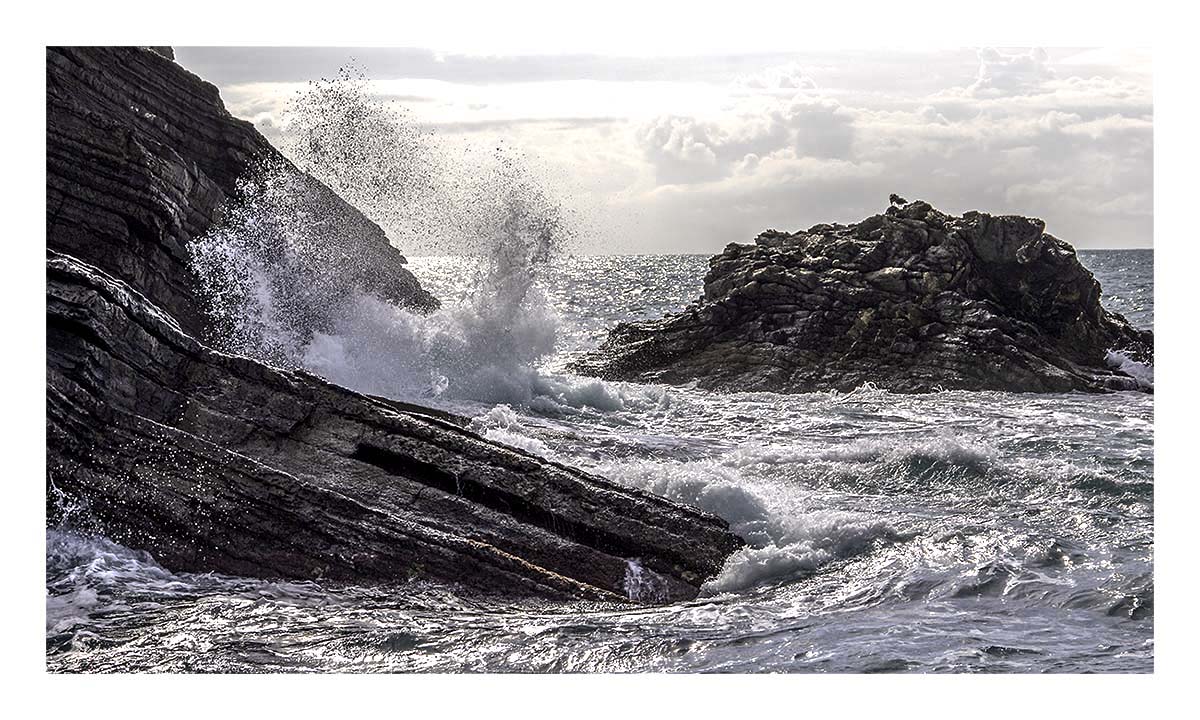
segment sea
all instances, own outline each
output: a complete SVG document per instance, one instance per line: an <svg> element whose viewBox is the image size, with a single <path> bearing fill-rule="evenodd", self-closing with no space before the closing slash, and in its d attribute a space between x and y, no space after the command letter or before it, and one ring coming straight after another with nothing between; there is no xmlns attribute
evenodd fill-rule
<svg viewBox="0 0 1200 720"><path fill-rule="evenodd" d="M450 585L424 582L375 587L172 572L146 552L60 526L46 530L46 666L51 672L333 672L1146 673L1154 668L1154 395L1143 392L1047 394L960 391L898 395L869 384L847 393L714 393L690 387L612 382L574 376L569 361L599 344L613 324L676 312L698 298L709 259L703 255L561 256L511 286L511 273L480 257L416 257L408 267L444 304L430 317L411 316L370 297L360 297L338 328L303 339L289 360L350 388L443 407L471 419L471 427L491 439L719 514L748 542L691 602L664 605L557 603L479 598ZM1153 329L1153 250L1079 251L1103 286L1103 303L1141 327Z"/></svg>

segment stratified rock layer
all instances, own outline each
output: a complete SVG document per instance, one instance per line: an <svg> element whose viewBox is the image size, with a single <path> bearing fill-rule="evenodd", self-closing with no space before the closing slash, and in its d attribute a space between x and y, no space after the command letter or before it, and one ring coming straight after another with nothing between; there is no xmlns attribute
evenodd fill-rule
<svg viewBox="0 0 1200 720"><path fill-rule="evenodd" d="M217 89L173 62L169 48L105 47L47 47L47 246L89 262L140 289L156 304L171 313L188 333L201 338L207 324L188 262L186 243L209 229L227 201L237 193L239 179L258 163L278 163L295 170L250 123L234 118L225 110ZM410 308L431 309L438 304L405 268L405 257L389 243L383 231L318 181L304 175L314 205L324 208L331 243L347 260L343 273L348 283Z"/></svg>
<svg viewBox="0 0 1200 720"><path fill-rule="evenodd" d="M896 392L923 392L941 389L994 390L1043 392L1149 389L1148 385L1117 369L1108 352L1119 350L1135 361L1152 362L1153 336L1100 306L1101 285L1078 260L1071 246L1047 233L1040 219L969 212L960 217L948 216L919 200L851 225L819 225L800 233L763 232L753 245L732 244L711 260L702 299L677 315L660 320L617 325L603 346L576 364L579 371L610 379L686 383L717 390L799 392L853 389L867 383Z"/></svg>
<svg viewBox="0 0 1200 720"><path fill-rule="evenodd" d="M304 374L277 370L250 359L213 352L186 335L172 319L128 286L75 259L55 254L47 261L47 452L50 511L132 547L147 549L168 568L257 576L393 583L421 577L510 595L606 599L624 598L628 559L656 573L654 600L690 599L741 542L721 519L480 438L447 414L361 395Z"/></svg>

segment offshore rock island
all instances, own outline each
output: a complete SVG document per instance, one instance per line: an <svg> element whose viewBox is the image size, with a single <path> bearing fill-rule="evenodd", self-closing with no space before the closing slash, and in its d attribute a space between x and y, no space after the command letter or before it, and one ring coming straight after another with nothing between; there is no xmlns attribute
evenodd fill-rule
<svg viewBox="0 0 1200 720"><path fill-rule="evenodd" d="M499 444L466 429L467 420L446 413L356 393L317 378L211 349L203 340L211 328L185 244L210 229L255 163L288 163L251 125L227 113L215 88L174 63L169 48L47 48L47 509L50 522L146 550L171 570L226 573L255 577L393 584L420 578L503 595L663 602L691 598L743 542L717 517ZM313 194L323 211L327 261L343 264L347 284L419 313L437 307L380 228L320 183L291 167L302 191ZM636 570L637 592L630 591L630 570Z"/></svg>
<svg viewBox="0 0 1200 720"><path fill-rule="evenodd" d="M1153 355L1153 332L1134 328L1124 317L1101 306L1101 287L1068 244L1046 232L1042 220L1017 216L994 216L973 210L959 217L943 214L924 201L905 202L896 196L886 212L849 225L820 224L801 232L764 231L752 245L732 244L710 260L703 297L678 314L658 320L619 324L600 348L575 363L576 371L606 379L695 385L711 390L792 392L849 391L869 383L893 392L929 392L942 389L1036 392L1151 390L1152 385L1122 369L1131 361L1150 363Z"/></svg>

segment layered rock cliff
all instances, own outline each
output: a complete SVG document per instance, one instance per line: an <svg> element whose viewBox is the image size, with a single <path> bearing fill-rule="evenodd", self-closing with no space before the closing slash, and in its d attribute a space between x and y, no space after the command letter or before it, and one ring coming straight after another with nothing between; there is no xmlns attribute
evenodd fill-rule
<svg viewBox="0 0 1200 720"><path fill-rule="evenodd" d="M50 519L150 552L169 569L258 576L392 584L426 578L509 595L555 598L626 599L629 568L641 567L638 601L669 601L693 597L741 542L720 519L493 442L465 429L466 421L441 412L351 392L315 377L212 350L202 340L207 324L184 245L209 231L256 162L287 163L250 126L226 114L215 88L173 64L164 48L51 48L47 50L48 107L47 308L47 508ZM289 191L316 194L323 234L310 236L353 286L414 308L437 304L417 283L380 229L314 179L302 175Z"/></svg>
<svg viewBox="0 0 1200 720"><path fill-rule="evenodd" d="M922 392L940 389L995 390L1044 392L1150 389L1145 383L1123 372L1109 351L1118 351L1141 362L1152 362L1153 334L1131 326L1123 317L1102 308L1100 283L1080 263L1072 247L1046 232L1042 220L971 212L955 218L918 200L850 225L819 225L795 234L767 230L751 245L732 244L711 260L702 298L681 313L661 320L618 325L600 348L577 363L578 371L611 379L687 383L718 390L799 392L853 389L867 383L897 392Z"/></svg>
<svg viewBox="0 0 1200 720"><path fill-rule="evenodd" d="M404 266L406 258L389 243L384 231L317 181L299 172L249 123L230 116L215 88L173 62L169 48L105 47L51 47L47 49L47 241L50 248L83 259L142 290L150 300L172 314L189 334L200 337L208 324L188 262L187 243L207 231L239 189L238 182L257 164L283 165L302 178L316 205L329 217L327 243L346 258L346 281L404 306L428 310L437 304Z"/></svg>

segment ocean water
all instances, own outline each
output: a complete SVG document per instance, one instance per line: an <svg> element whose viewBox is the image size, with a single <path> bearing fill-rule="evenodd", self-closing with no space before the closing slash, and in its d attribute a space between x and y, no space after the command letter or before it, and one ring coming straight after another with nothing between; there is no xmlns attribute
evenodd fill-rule
<svg viewBox="0 0 1200 720"><path fill-rule="evenodd" d="M716 394L689 388L605 382L572 376L563 369L572 357L598 344L613 323L676 311L698 296L708 259L702 256L562 257L523 274L497 273L495 262L455 257L413 258L412 271L446 306L431 318L413 318L364 296L340 326L292 350L293 361L350 387L438 405L471 417L474 428L490 438L712 511L749 541L695 601L664 606L495 601L424 582L389 588L267 581L210 574L174 574L145 553L59 528L47 529L46 665L51 671L746 672L1147 672L1153 670L1153 395L1141 393L1037 395L958 392L898 396L867 386L846 394ZM1153 328L1153 251L1082 252L1081 258L1103 283L1105 303L1141 327Z"/></svg>

